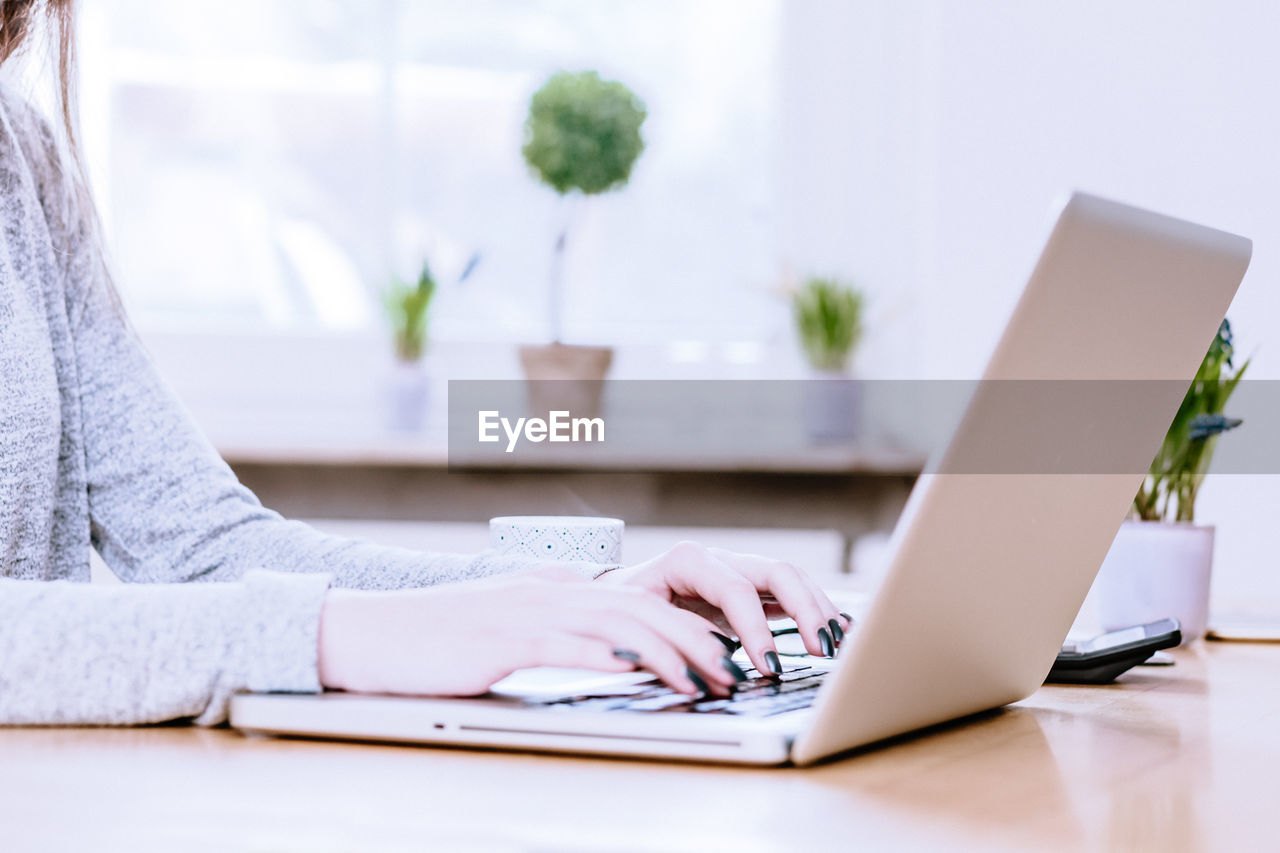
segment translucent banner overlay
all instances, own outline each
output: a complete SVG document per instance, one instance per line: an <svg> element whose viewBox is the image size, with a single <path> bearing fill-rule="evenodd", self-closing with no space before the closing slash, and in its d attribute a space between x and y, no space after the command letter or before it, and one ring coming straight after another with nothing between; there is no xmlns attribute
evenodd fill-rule
<svg viewBox="0 0 1280 853"><path fill-rule="evenodd" d="M466 380L449 382L448 445L450 467L462 469L569 467L598 471L665 470L999 474L1137 474L1147 470L1188 388L1187 381L903 380L610 380L599 382ZM1280 473L1280 381L1241 381L1225 410L1242 424L1207 440L1216 442L1213 473Z"/></svg>

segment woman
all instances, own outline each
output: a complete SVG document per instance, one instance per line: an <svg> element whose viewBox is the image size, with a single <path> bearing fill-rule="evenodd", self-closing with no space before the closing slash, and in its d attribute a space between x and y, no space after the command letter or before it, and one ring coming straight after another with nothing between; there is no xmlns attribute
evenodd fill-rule
<svg viewBox="0 0 1280 853"><path fill-rule="evenodd" d="M829 655L849 622L806 575L784 563L684 544L647 563L625 567L549 564L500 557L423 554L326 536L262 508L200 435L162 385L123 317L98 246L93 209L78 169L70 104L72 0L3 0L0 4L0 63L9 62L43 19L57 43L63 122L69 155L61 158L50 127L8 89L0 89L0 550L0 724L142 723L183 717L216 724L235 690L317 691L323 688L435 695L477 694L517 668L536 665L580 666L619 672L643 666L680 691L726 693L741 676L712 630L733 630L760 672L779 671L765 610L793 615L810 653ZM92 544L125 585L87 584Z"/></svg>

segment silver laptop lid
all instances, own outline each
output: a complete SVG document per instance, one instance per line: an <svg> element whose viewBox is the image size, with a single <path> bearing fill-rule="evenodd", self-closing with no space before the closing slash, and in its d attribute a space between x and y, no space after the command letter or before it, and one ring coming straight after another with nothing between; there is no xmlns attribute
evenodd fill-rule
<svg viewBox="0 0 1280 853"><path fill-rule="evenodd" d="M823 690L812 724L794 745L793 760L803 764L851 747L1025 698L1042 683L1186 390L1248 266L1252 243L1244 238L1080 193L1066 203L945 453L919 481L895 530L890 569L841 666ZM1084 470L985 466L994 446L1007 456L1051 460L1062 448L1101 439L1118 458L1145 462ZM1027 398L1062 380L1093 380L1079 385L1090 402L1064 410L1061 393L1051 392L1058 408L1044 411ZM1105 379L1120 391L1107 407ZM1140 399L1126 392L1136 384L1145 390Z"/></svg>

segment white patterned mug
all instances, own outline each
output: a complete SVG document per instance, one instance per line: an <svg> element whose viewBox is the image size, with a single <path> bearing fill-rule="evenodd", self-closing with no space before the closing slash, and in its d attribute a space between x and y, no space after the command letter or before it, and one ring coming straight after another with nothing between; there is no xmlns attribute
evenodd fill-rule
<svg viewBox="0 0 1280 853"><path fill-rule="evenodd" d="M507 516L490 519L490 544L494 551L505 554L536 557L547 561L586 561L604 564L615 564L621 561L621 548L624 521L614 518L566 516Z"/></svg>

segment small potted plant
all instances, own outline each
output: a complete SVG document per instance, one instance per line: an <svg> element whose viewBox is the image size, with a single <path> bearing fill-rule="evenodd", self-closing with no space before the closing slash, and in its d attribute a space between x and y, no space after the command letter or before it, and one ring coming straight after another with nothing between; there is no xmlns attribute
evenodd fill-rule
<svg viewBox="0 0 1280 853"><path fill-rule="evenodd" d="M595 71L555 73L532 97L524 131L523 155L532 173L566 199L571 196L590 197L624 188L645 145L640 132L646 116L646 106L621 82L602 79ZM554 247L548 304L550 344L521 347L520 357L527 379L554 379L603 380L613 360L611 347L570 345L563 343L563 264L570 233L567 223L561 230Z"/></svg>
<svg viewBox="0 0 1280 853"><path fill-rule="evenodd" d="M416 281L412 284L395 277L385 296L384 303L393 334L395 365L390 388L390 425L398 430L415 431L422 427L426 415L429 379L422 362L428 341L429 309L437 287L428 264L424 262Z"/></svg>
<svg viewBox="0 0 1280 853"><path fill-rule="evenodd" d="M791 296L792 308L801 345L810 368L812 381L806 383L803 404L806 429L813 440L820 442L849 440L857 435L860 410L858 390L850 375L850 361L863 333L864 298L858 290L833 278L811 277Z"/></svg>
<svg viewBox="0 0 1280 853"><path fill-rule="evenodd" d="M1223 414L1228 401L1246 371L1249 362L1233 368L1234 345L1230 325L1224 320L1191 384L1136 497L1130 515L1118 533L1095 582L1099 618L1107 631L1174 616L1181 620L1184 643L1204 635L1207 621L1214 535L1214 527L1195 523L1196 501L1219 435L1240 426L1242 421Z"/></svg>

